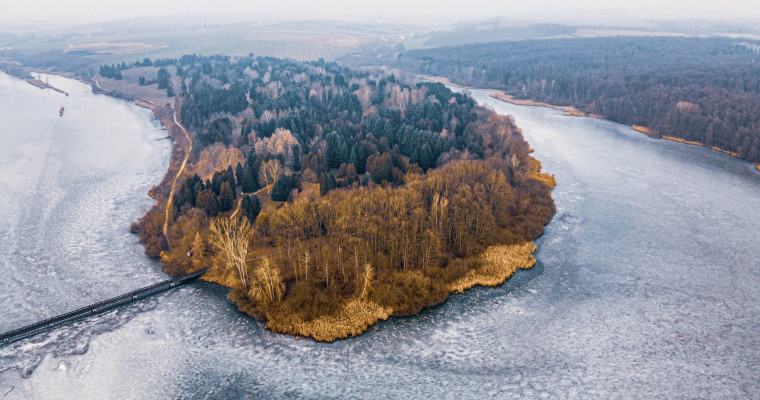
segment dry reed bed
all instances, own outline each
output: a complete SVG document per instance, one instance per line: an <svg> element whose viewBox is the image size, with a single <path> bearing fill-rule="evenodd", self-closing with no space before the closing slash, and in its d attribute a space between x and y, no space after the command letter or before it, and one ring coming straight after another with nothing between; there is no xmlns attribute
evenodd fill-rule
<svg viewBox="0 0 760 400"><path fill-rule="evenodd" d="M336 313L321 316L307 322L297 310L291 310L279 304L267 310L266 315L262 315L250 301L242 289L234 289L228 297L241 311L267 322L265 327L271 331L312 338L318 341L329 342L359 335L377 322L385 320L394 315L394 310L380 305L370 300L354 298L346 300ZM498 245L487 248L479 257L481 266L468 272L463 276L448 284L451 293L461 293L478 285L489 287L501 285L519 269L531 269L536 261L532 255L536 249L534 242L526 242L521 244L511 245ZM221 271L214 271L203 278L228 286L234 281L234 277ZM440 302L436 302L427 305L432 306Z"/></svg>

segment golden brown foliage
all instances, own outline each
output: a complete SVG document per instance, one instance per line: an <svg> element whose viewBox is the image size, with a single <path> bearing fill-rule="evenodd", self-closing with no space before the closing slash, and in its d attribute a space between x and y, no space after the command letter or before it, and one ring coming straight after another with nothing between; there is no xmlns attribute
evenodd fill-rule
<svg viewBox="0 0 760 400"><path fill-rule="evenodd" d="M644 133L651 136L655 136L655 135L651 130L650 128L644 126L634 125L636 124L632 125L632 129L636 131Z"/></svg>
<svg viewBox="0 0 760 400"><path fill-rule="evenodd" d="M322 198L311 192L289 203L267 205L253 227L245 227L235 250L224 246L241 226L224 216L211 221L211 249L197 242L204 232L194 232L192 240L171 239L176 248L193 247L189 265L195 265L212 250L223 265L236 267L212 272L207 279L236 288L229 296L243 311L266 320L268 329L328 341L358 334L368 326L391 315L411 315L426 307L443 302L451 292L460 292L478 284L488 286L501 284L519 268L529 268L534 264L532 240L540 234L555 210L548 191L556 184L553 176L540 173L540 162L527 156L502 159L495 157L485 160L458 160L425 174L413 173L406 185L395 188L387 185L334 190ZM192 232L202 223L179 218L176 229ZM256 269L246 262L244 249L261 256ZM500 154L500 141L491 150ZM167 256L166 262L179 262Z"/></svg>
<svg viewBox="0 0 760 400"><path fill-rule="evenodd" d="M493 286L502 283L518 268L529 268L534 261L530 254L535 248L530 241L541 233L543 226L553 214L553 204L547 194L555 182L553 177L539 172L541 163L528 157L523 163L493 159L454 161L425 175L416 176L403 187L377 186L333 191L324 197L309 196L262 212L256 224L258 248L274 245L281 253L274 256L288 291L276 306L258 292L238 297L238 304L245 303L269 322L267 326L274 330L329 340L354 334L354 327L346 331L336 321L345 321L343 309L348 299L357 299L373 304L393 315L413 314L428 306L444 301L452 291L461 291L478 284ZM376 317L361 317L361 321L375 321ZM364 316L383 314L365 312ZM513 183L506 177L513 174Z"/></svg>
<svg viewBox="0 0 760 400"><path fill-rule="evenodd" d="M357 172L345 164L337 173L338 179L352 180L354 185L319 196L317 184L303 183L303 192L288 202L272 202L267 195L254 225L222 215L208 222L203 212L183 212L168 234L172 250L161 254L168 271L183 271L212 263L226 267L209 272L204 278L234 288L229 297L242 311L267 321L267 329L329 341L358 334L375 322L393 315L409 315L446 300L451 292L460 292L476 285L492 286L501 284L519 268L530 268L533 264L534 239L539 236L555 211L550 191L557 184L553 176L541 173L541 163L529 156L529 148L510 118L477 109L478 122L467 124L464 134L478 141L480 154L454 149L438 158L439 168L425 172L416 165L408 167L406 176L387 159L390 169L370 161L384 157L371 154L367 162L376 181L392 181L396 183L359 185ZM284 170L275 157L263 163L259 171L262 184L271 184ZM391 102L419 95L408 91L390 91ZM401 173L399 179L381 176ZM307 157L302 166L311 165Z"/></svg>
<svg viewBox="0 0 760 400"><path fill-rule="evenodd" d="M481 266L475 269L469 270L466 275L449 285L450 291L455 291L460 293L477 285L486 286L497 286L502 284L515 273L516 269L529 269L535 264L535 260L532 255L536 247L531 241L526 243L514 245L502 245L489 247L480 257Z"/></svg>
<svg viewBox="0 0 760 400"><path fill-rule="evenodd" d="M160 257L162 251L168 247L162 231L164 219L164 214L165 202L154 205L141 219L131 225L131 231L134 233L139 233L139 241L145 245L145 253L151 257L156 258Z"/></svg>
<svg viewBox="0 0 760 400"><path fill-rule="evenodd" d="M214 266L220 266L224 268L233 268L237 270L239 279L244 289L249 289L247 260L249 247L253 234L253 230L250 223L247 218L230 218L223 215L212 220L210 226L211 235L210 240L211 245L217 250L217 260Z"/></svg>
<svg viewBox="0 0 760 400"><path fill-rule="evenodd" d="M177 274L193 271L204 268L209 267L206 260L207 248L206 232L205 230L208 224L208 219L205 213L201 209L193 208L182 214L177 220L168 230L168 240L171 245L169 249L165 250L160 253L162 263L170 274Z"/></svg>
<svg viewBox="0 0 760 400"><path fill-rule="evenodd" d="M293 310L282 307L272 310L269 316L266 328L274 332L284 333L312 338L319 341L331 342L335 340L359 335L374 323L389 318L392 314L393 309L385 308L371 301L351 298L334 300L342 302L334 313L307 320L299 310ZM259 311L254 308L240 292L233 292L228 298L238 305L241 310L253 315L260 315ZM274 314L277 318L271 318Z"/></svg>
<svg viewBox="0 0 760 400"><path fill-rule="evenodd" d="M261 264L255 271L249 292L249 297L254 300L257 304L268 305L278 303L282 298L284 294L285 286L280 275L279 269L272 265L267 257L263 257Z"/></svg>
<svg viewBox="0 0 760 400"><path fill-rule="evenodd" d="M324 315L309 321L304 321L299 313L288 314L283 318L269 319L266 327L272 331L312 337L316 340L329 342L339 339L358 335L365 331L369 326L380 320L385 320L391 315L392 311L375 303L356 299L348 299L336 313L329 315Z"/></svg>
<svg viewBox="0 0 760 400"><path fill-rule="evenodd" d="M229 167L235 167L237 163L244 163L245 159L240 149L231 146L227 147L220 143L216 143L207 147L200 152L200 155L191 172L198 174L203 179L210 179L216 171L223 170Z"/></svg>

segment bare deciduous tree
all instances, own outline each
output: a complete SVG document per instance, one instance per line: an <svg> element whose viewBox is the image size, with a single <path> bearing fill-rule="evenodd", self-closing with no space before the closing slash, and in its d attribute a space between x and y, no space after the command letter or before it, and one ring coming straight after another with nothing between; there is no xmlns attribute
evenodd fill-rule
<svg viewBox="0 0 760 400"><path fill-rule="evenodd" d="M236 163L245 163L245 158L240 149L231 146L227 147L218 142L202 150L194 170L201 178L205 179L211 177L214 172L225 169L229 166L235 167Z"/></svg>
<svg viewBox="0 0 760 400"><path fill-rule="evenodd" d="M367 263L364 268L363 279L363 288L359 298L363 299L367 293L367 290L371 288L371 285L374 273L373 268Z"/></svg>
<svg viewBox="0 0 760 400"><path fill-rule="evenodd" d="M285 286L279 273L279 268L272 265L267 257L264 257L261 264L254 273L254 277L249 295L257 301L267 304L279 302L283 297L285 290Z"/></svg>
<svg viewBox="0 0 760 400"><path fill-rule="evenodd" d="M225 267L233 267L237 269L241 282L246 290L248 289L247 268L246 259L250 243L253 236L253 229L247 218L229 218L221 216L212 220L210 227L211 233L210 240L212 245L219 251L218 255Z"/></svg>
<svg viewBox="0 0 760 400"><path fill-rule="evenodd" d="M304 252L304 257L302 258L303 264L303 268L305 272L305 280L308 281L309 263L311 259L310 253L311 252L308 251Z"/></svg>
<svg viewBox="0 0 760 400"><path fill-rule="evenodd" d="M272 159L263 164L260 169L259 174L259 179L262 185L267 186L275 182L279 178L282 173L282 167L278 159ZM271 193L271 187L270 190Z"/></svg>

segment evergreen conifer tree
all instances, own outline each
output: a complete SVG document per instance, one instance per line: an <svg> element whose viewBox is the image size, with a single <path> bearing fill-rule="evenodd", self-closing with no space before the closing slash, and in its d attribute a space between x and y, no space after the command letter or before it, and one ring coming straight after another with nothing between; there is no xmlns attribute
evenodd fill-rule
<svg viewBox="0 0 760 400"><path fill-rule="evenodd" d="M209 217L214 218L219 212L219 207L217 197L213 191L208 189L205 189L200 192L196 201L197 207L203 209Z"/></svg>
<svg viewBox="0 0 760 400"><path fill-rule="evenodd" d="M300 171L301 167L301 150L299 145L298 144L294 144L291 148L292 156L293 159L292 164L292 168L294 172L296 172Z"/></svg>
<svg viewBox="0 0 760 400"><path fill-rule="evenodd" d="M243 185L243 175L244 173L242 164L239 161L236 166L235 171L236 185Z"/></svg>
<svg viewBox="0 0 760 400"><path fill-rule="evenodd" d="M294 186L294 179L291 175L283 174L280 178L275 181L272 188L271 195L272 200L277 201L286 201L288 198L290 193Z"/></svg>
<svg viewBox="0 0 760 400"><path fill-rule="evenodd" d="M261 210L260 199L255 195L247 195L240 200L242 201L241 208L244 216L249 219L252 224L254 223Z"/></svg>
<svg viewBox="0 0 760 400"><path fill-rule="evenodd" d="M247 163L243 169L242 190L245 193L252 193L258 190L259 188L258 182L255 175L252 170L251 165Z"/></svg>
<svg viewBox="0 0 760 400"><path fill-rule="evenodd" d="M221 187L219 198L218 196L219 207L221 211L227 211L231 210L234 204L235 197L230 185L229 181L225 181Z"/></svg>

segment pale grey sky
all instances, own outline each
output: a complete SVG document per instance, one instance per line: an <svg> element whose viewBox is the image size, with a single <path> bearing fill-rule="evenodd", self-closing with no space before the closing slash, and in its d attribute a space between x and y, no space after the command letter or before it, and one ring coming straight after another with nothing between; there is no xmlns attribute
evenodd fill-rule
<svg viewBox="0 0 760 400"><path fill-rule="evenodd" d="M178 14L200 14L219 13L250 14L252 18L260 20L329 19L361 21L403 22L446 23L464 20L483 19L497 16L534 15L545 12L594 10L603 11L621 11L642 17L659 16L671 18L684 17L704 17L713 16L719 18L744 17L760 17L760 1L756 0L519 0L435 0L431 1L405 0L331 0L327 1L309 0L124 0L120 1L98 0L3 0L0 9L0 22L11 23L43 22L82 23L137 17Z"/></svg>

